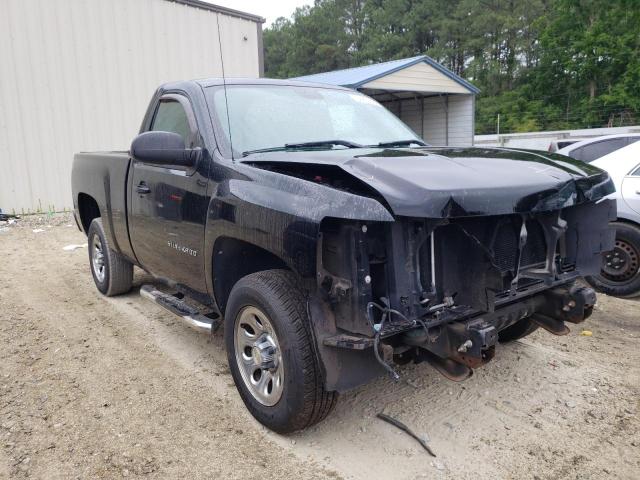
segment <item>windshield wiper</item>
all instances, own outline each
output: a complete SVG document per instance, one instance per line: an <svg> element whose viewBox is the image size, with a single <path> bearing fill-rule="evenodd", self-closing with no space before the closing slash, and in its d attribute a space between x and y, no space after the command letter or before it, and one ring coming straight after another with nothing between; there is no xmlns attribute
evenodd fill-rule
<svg viewBox="0 0 640 480"><path fill-rule="evenodd" d="M295 148L320 147L336 145L351 148L362 148L362 145L352 142L344 140L324 140L322 141L316 141L299 143L285 144L285 148Z"/></svg>
<svg viewBox="0 0 640 480"><path fill-rule="evenodd" d="M290 149L316 148L336 145L351 148L362 148L362 145L352 142L344 140L325 140L321 141L317 141L297 143L290 143L283 146L252 150L242 152L242 156L245 157L251 154L260 153L283 151Z"/></svg>
<svg viewBox="0 0 640 480"><path fill-rule="evenodd" d="M286 150L286 147L282 146L283 147L274 147L259 149L246 151L242 152L242 156L245 157L251 154L271 152L282 151Z"/></svg>
<svg viewBox="0 0 640 480"><path fill-rule="evenodd" d="M429 146L425 142L415 139L411 139L409 140L400 140L388 142L384 142L378 143L377 147L396 147L409 146L415 144L421 146Z"/></svg>

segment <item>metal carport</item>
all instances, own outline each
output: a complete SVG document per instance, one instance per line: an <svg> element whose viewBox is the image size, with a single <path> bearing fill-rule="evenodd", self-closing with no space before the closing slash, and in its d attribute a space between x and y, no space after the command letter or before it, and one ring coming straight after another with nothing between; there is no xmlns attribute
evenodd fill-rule
<svg viewBox="0 0 640 480"><path fill-rule="evenodd" d="M342 86L355 89L372 97L384 105L408 125L427 142L434 145L469 145L473 143L474 125L475 95L480 91L470 83L425 55L359 67L298 77L294 80L323 83Z"/></svg>

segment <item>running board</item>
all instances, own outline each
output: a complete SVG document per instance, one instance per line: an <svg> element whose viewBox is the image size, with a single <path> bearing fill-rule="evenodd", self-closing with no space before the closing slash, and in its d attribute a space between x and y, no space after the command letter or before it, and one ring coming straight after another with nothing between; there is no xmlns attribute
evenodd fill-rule
<svg viewBox="0 0 640 480"><path fill-rule="evenodd" d="M198 331L206 333L213 333L220 327L221 323L220 318L214 313L205 315L192 306L188 304L181 299L173 295L159 291L153 285L143 285L140 289L140 295L144 298L151 300L157 304L182 318L185 323L192 328Z"/></svg>

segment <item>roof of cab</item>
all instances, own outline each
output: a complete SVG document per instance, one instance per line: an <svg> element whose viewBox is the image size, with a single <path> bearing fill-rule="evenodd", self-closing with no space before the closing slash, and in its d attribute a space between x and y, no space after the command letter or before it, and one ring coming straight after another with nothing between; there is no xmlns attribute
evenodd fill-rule
<svg viewBox="0 0 640 480"><path fill-rule="evenodd" d="M334 86L321 83L315 83L286 79L253 78L209 78L196 80L196 82L204 88L213 86L230 85L271 85L292 86L305 87L334 88L344 90L348 90L350 89L338 86Z"/></svg>
<svg viewBox="0 0 640 480"><path fill-rule="evenodd" d="M169 90L183 90L195 87L205 88L225 85L271 85L301 87L310 87L328 89L343 90L353 92L353 90L339 86L318 83L314 83L284 79L286 80L261 78L227 78L225 79L221 78L208 78L168 82L159 86L159 89L164 91Z"/></svg>

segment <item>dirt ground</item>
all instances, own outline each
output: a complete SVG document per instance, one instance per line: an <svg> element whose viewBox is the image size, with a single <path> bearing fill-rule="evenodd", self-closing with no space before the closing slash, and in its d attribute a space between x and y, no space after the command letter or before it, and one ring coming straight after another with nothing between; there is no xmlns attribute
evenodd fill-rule
<svg viewBox="0 0 640 480"><path fill-rule="evenodd" d="M67 252L62 247L86 242L68 216L23 219L12 225L0 225L0 478L224 478L467 479L545 479L640 478L640 302L601 296L594 315L582 325L571 326L571 334L558 338L540 330L524 340L500 347L493 362L475 372L473 378L460 384L449 382L425 364L403 367L397 385L386 377L342 396L334 413L319 426L285 438L265 430L245 410L229 374L220 332L212 339L186 328L175 316L139 296L136 288L126 296L105 299L95 289L89 270L86 246ZM383 410L427 437L438 456L434 460L412 439L374 416ZM136 271L136 286L152 280L141 271ZM592 336L581 335L582 330L592 330Z"/></svg>

